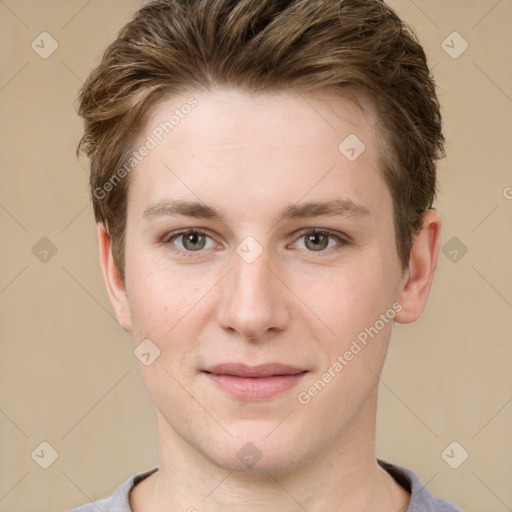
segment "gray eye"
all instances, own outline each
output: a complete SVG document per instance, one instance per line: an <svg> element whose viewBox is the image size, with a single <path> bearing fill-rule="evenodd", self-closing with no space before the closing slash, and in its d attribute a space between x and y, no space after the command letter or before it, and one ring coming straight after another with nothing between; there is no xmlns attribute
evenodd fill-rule
<svg viewBox="0 0 512 512"><path fill-rule="evenodd" d="M191 232L183 235L181 235L182 243L184 248L190 251L195 251L203 249L206 245L206 241L207 237L200 233L195 232Z"/></svg>
<svg viewBox="0 0 512 512"><path fill-rule="evenodd" d="M329 235L322 233L313 233L304 236L305 246L309 249L313 251L322 251L328 246L329 242Z"/></svg>
<svg viewBox="0 0 512 512"><path fill-rule="evenodd" d="M207 251L216 247L216 242L210 235L200 229L187 229L180 232L171 233L162 240L165 245L175 252L181 255L186 255L190 256L194 252L198 253Z"/></svg>

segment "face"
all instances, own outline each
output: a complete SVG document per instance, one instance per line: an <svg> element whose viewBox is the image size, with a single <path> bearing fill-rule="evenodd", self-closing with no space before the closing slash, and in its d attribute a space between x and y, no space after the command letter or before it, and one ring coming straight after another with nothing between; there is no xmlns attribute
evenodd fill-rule
<svg viewBox="0 0 512 512"><path fill-rule="evenodd" d="M427 296L411 289L426 272L436 250L432 235L417 254L424 254L423 266L413 262L412 269L403 274L395 245L392 198L378 171L378 140L371 108L364 112L351 101L338 96L298 95L295 91L253 95L235 90L222 89L193 95L197 102L166 134L161 128L173 112L185 105L190 95L177 96L158 105L139 136L137 148L152 138L156 143L130 174L125 254L126 283L115 278L107 237L100 226L102 264L110 295L120 323L149 354L140 369L157 411L160 440L183 446L218 466L276 472L290 470L331 450L372 435L378 378L385 358L393 321L412 321L419 313Z"/></svg>

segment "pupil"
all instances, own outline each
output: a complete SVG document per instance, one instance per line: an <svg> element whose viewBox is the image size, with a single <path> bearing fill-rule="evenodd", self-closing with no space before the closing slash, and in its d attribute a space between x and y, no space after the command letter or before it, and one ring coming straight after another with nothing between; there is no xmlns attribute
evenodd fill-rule
<svg viewBox="0 0 512 512"><path fill-rule="evenodd" d="M201 249L205 246L205 241L204 237L200 234L196 233L192 233L187 235L184 237L184 246L189 250L196 250Z"/></svg>
<svg viewBox="0 0 512 512"><path fill-rule="evenodd" d="M308 235L306 243L307 247L315 251L321 250L326 248L328 243L328 238L326 235L319 233Z"/></svg>

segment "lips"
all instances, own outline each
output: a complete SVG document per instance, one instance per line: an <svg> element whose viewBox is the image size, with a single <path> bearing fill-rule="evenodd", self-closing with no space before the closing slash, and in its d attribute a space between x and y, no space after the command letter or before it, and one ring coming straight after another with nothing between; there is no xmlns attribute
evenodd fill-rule
<svg viewBox="0 0 512 512"><path fill-rule="evenodd" d="M220 375L225 375L243 377L257 378L281 375L295 375L303 372L306 370L277 363L271 363L254 366L248 366L244 364L236 363L223 363L206 370L209 373Z"/></svg>
<svg viewBox="0 0 512 512"><path fill-rule="evenodd" d="M223 363L203 371L207 377L216 384L218 388L237 398L245 400L251 400L268 399L294 387L308 371L301 368L275 363L271 363L254 366L249 366L239 363Z"/></svg>

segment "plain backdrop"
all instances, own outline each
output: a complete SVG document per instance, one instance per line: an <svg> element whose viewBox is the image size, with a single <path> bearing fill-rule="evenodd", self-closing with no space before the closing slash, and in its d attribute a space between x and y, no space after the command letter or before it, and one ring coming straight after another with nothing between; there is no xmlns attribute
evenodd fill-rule
<svg viewBox="0 0 512 512"><path fill-rule="evenodd" d="M0 436L1 440L0 511L59 511L108 495L127 477L157 464L154 413L140 378L131 337L122 331L115 320L105 292L98 263L95 230L87 188L87 162L74 156L82 125L76 114L77 90L121 27L141 4L134 0L0 0L0 144L0 224L2 234L0 276ZM377 444L378 456L413 469L430 491L471 512L504 512L512 510L512 363L512 175L511 171L512 65L512 2L508 0L395 0L390 3L415 30L425 48L440 91L448 155L439 165L440 191L436 206L444 218L443 246L430 299L422 318L412 326L396 326L388 359L381 381Z"/></svg>

